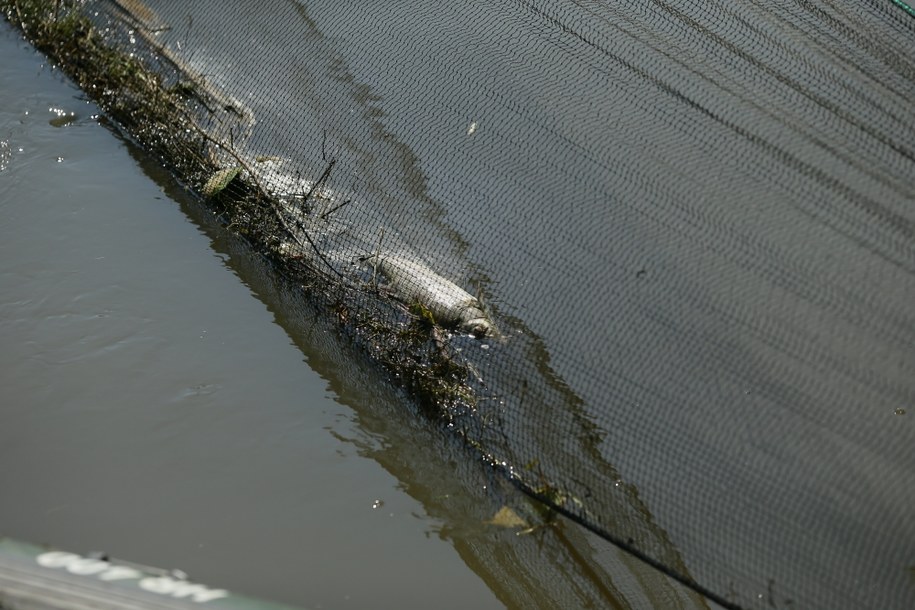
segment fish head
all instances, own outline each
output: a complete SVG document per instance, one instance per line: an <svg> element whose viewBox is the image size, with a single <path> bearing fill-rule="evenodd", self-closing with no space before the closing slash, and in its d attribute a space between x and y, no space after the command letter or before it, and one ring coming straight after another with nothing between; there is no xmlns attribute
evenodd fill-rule
<svg viewBox="0 0 915 610"><path fill-rule="evenodd" d="M462 330L467 332L477 338L482 338L493 335L494 329L492 324L487 318L474 318L464 321L461 325Z"/></svg>

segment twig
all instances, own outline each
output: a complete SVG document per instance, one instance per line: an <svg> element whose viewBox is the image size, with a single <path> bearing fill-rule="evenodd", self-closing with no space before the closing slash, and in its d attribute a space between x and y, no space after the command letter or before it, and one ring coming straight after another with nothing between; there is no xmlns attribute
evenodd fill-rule
<svg viewBox="0 0 915 610"><path fill-rule="evenodd" d="M303 207L315 190L325 182L336 163L336 159L332 159L328 164L324 171L317 181L313 183L308 192L304 196Z"/></svg>
<svg viewBox="0 0 915 610"><path fill-rule="evenodd" d="M305 229L301 227L301 234L324 264L338 277L345 282L346 280L345 276L337 270L323 254ZM281 214L277 213L278 219L286 231L299 246L304 249L305 247L299 237L289 226Z"/></svg>
<svg viewBox="0 0 915 610"><path fill-rule="evenodd" d="M351 203L352 199L348 199L342 203L322 213L319 217L323 220L326 220L329 215L343 207Z"/></svg>
<svg viewBox="0 0 915 610"><path fill-rule="evenodd" d="M13 6L14 6L20 27L25 31L25 23L22 16L20 9L19 2L18 0L14 0Z"/></svg>
<svg viewBox="0 0 915 610"><path fill-rule="evenodd" d="M373 271L372 282L374 286L376 293L378 289L377 278L377 266L381 251L381 245L384 235L384 230L383 226L379 226L379 237L375 252L373 255L374 260L373 265Z"/></svg>

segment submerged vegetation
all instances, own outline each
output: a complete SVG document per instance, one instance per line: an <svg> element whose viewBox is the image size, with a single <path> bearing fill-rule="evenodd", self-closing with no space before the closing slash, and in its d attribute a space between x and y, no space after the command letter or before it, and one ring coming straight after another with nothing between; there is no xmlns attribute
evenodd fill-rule
<svg viewBox="0 0 915 610"><path fill-rule="evenodd" d="M471 383L473 370L457 358L429 310L419 303L411 310L377 287L345 280L338 272L328 273L326 260L306 232L298 235L283 217L281 202L258 182L257 175L232 145L236 131L224 129L223 121L214 121L215 112L230 111L241 116L219 93L174 62L162 48L149 48L145 61L137 54L122 49L113 33L100 31L88 17L80 12L80 3L73 0L0 0L0 11L40 51L87 94L125 134L159 159L186 187L200 196L227 227L245 238L255 250L264 256L294 285L307 287L302 296L326 310L346 336L392 373L393 380L411 392L423 410L452 422L456 413L474 409L475 395ZM319 258L304 257L283 247L292 241L314 249ZM303 234L307 244L298 239Z"/></svg>

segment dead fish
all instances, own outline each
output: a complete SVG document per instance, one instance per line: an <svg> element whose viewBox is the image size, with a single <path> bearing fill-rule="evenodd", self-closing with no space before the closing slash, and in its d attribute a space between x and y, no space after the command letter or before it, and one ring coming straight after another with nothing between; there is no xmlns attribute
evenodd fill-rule
<svg viewBox="0 0 915 610"><path fill-rule="evenodd" d="M424 264L403 257L386 255L377 258L378 269L386 276L399 299L407 304L420 303L431 313L436 322L444 326L455 326L479 338L490 335L494 332L493 324L483 310L479 300L468 293L452 282L439 275Z"/></svg>

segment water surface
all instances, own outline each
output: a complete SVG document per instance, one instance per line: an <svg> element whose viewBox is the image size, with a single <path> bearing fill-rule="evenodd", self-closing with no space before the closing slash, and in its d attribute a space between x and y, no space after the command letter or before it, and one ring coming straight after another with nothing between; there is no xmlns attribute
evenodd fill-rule
<svg viewBox="0 0 915 610"><path fill-rule="evenodd" d="M301 288L283 283L245 244L228 233L153 160L126 141L82 95L4 24L0 31L0 51L6 59L0 82L0 411L0 534L79 552L102 550L116 557L160 567L179 568L208 585L309 608L551 608L562 607L707 608L695 595L583 530L560 519L525 536L489 522L506 505L535 527L539 512L435 423L417 413L407 398L341 339L326 319L306 305Z"/></svg>
<svg viewBox="0 0 915 610"><path fill-rule="evenodd" d="M0 81L0 373L2 421L0 432L0 534L81 552L102 550L125 559L184 570L208 584L307 607L364 608L381 601L399 607L504 607L487 586L466 566L448 539L435 534L441 524L370 454L384 449L389 440L360 425L357 413L340 399L401 406L402 398L379 383L375 392L343 387L316 373L307 361L321 356L305 353L275 321L275 314L233 270L229 259L254 256L238 250L230 255L226 236L160 169L104 124L97 110L3 24Z"/></svg>

